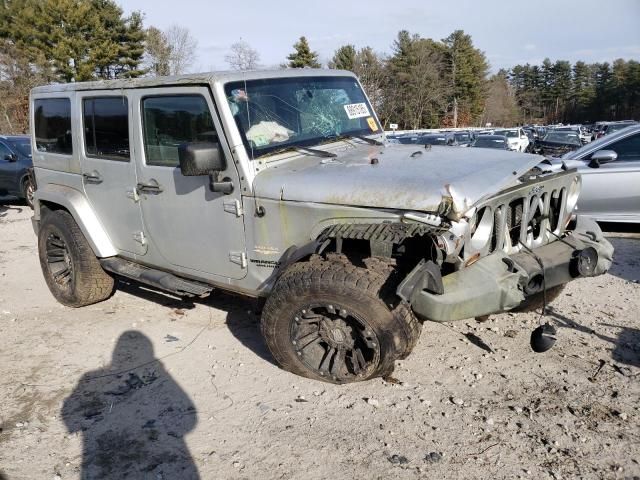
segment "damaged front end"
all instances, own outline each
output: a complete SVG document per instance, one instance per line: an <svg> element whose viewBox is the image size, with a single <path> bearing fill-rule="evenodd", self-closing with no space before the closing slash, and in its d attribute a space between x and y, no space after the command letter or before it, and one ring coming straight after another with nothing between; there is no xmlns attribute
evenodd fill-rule
<svg viewBox="0 0 640 480"><path fill-rule="evenodd" d="M442 322L477 317L512 309L522 304L526 298L579 277L600 275L608 270L612 262L613 248L594 221L584 217L577 217L574 230L567 231L580 190L580 178L573 170L562 174L538 176L521 180L520 184L482 201L462 215L454 214L448 230L437 235L438 259L423 260L406 276L397 289L398 295L411 304L413 310L422 318ZM421 221L415 215L406 214L403 221ZM444 199L446 203L453 206L457 201Z"/></svg>

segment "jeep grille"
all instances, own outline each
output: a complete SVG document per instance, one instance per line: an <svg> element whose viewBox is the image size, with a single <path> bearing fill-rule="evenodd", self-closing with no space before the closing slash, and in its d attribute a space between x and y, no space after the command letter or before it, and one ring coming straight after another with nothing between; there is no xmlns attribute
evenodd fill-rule
<svg viewBox="0 0 640 480"><path fill-rule="evenodd" d="M470 221L470 228L466 238L463 256L465 260L475 257L488 255L496 251L502 251L508 254L515 253L526 247L532 249L548 243L561 235L575 207L580 187L580 179L573 171L548 177L509 189L481 203Z"/></svg>

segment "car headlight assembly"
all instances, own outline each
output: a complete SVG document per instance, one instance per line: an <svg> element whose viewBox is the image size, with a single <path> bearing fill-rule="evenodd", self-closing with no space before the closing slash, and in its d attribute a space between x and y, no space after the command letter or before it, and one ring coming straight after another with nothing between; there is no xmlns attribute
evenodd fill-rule
<svg viewBox="0 0 640 480"><path fill-rule="evenodd" d="M574 210L577 204L579 195L581 190L581 180L580 176L575 176L567 191L566 212L567 214L571 214Z"/></svg>

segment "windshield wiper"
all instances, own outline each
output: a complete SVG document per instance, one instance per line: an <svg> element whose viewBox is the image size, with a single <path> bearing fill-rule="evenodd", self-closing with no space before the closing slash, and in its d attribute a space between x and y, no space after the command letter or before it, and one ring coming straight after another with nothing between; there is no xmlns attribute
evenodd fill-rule
<svg viewBox="0 0 640 480"><path fill-rule="evenodd" d="M286 147L270 152L269 155L272 155L289 151L296 151L300 153L322 157L329 158L334 158L338 156L335 153L317 149L292 145L293 146Z"/></svg>
<svg viewBox="0 0 640 480"><path fill-rule="evenodd" d="M384 144L383 142L376 139L367 137L362 135L358 135L351 134L343 136L345 137L358 139L364 141L369 144L377 146L383 146Z"/></svg>

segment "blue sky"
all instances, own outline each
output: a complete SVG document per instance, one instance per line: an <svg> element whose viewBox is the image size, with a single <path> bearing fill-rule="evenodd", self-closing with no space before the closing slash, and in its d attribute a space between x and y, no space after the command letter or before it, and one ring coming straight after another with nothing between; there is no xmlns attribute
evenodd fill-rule
<svg viewBox="0 0 640 480"><path fill-rule="evenodd" d="M392 44L399 30L404 29L427 38L440 39L459 28L472 35L475 45L486 53L493 71L520 63L539 63L546 57L574 61L580 59L590 62L609 61L619 58L640 60L640 0L531 0L527 1L489 0L386 0L350 1L324 0L320 2L293 0L247 0L240 2L205 0L180 0L172 3L153 0L116 0L127 13L138 9L145 14L145 24L164 29L174 24L187 27L198 42L198 58L190 70L197 71L228 69L224 57L232 43L242 38L261 54L261 64L268 67L284 62L297 38L304 34L323 62L329 60L338 46L349 43L360 47L369 45L380 53L390 53Z"/></svg>

